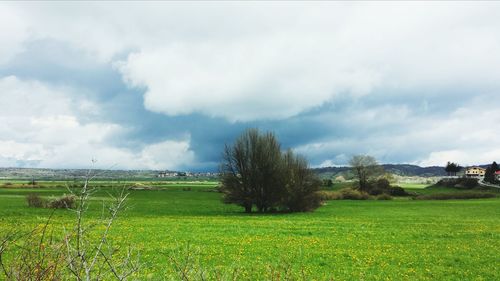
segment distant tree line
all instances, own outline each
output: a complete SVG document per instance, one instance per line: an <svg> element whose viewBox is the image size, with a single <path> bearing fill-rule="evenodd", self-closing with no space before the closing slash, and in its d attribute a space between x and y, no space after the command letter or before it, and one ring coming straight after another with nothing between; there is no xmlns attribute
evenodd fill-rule
<svg viewBox="0 0 500 281"><path fill-rule="evenodd" d="M448 161L446 166L445 167L445 171L446 171L448 176L456 176L456 174L462 170L462 168L459 164L451 162Z"/></svg>

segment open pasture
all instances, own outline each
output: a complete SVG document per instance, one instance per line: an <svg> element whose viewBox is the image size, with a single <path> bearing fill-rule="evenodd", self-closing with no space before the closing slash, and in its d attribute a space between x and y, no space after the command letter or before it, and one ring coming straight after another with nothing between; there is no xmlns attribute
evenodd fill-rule
<svg viewBox="0 0 500 281"><path fill-rule="evenodd" d="M101 201L108 200L107 192L122 185L156 187L150 190L131 190L127 210L121 214L112 231L111 238L116 245L130 245L140 253L143 266L137 278L155 280L176 276L168 256L178 255L181 260L188 247L196 256L196 263L207 271L215 269L225 272L237 271L240 280L262 280L277 268L289 266L295 277L313 280L500 280L500 199L425 201L404 199L388 201L330 201L313 213L249 215L243 213L238 206L221 204L219 193L215 192L216 182L116 182L96 181L94 186L100 186L88 214L90 219L98 217L102 209ZM27 208L24 196L32 191L47 197L68 193L61 182L39 182L40 188L21 187L0 188L0 234L14 228L29 230L34 226L45 222L51 211L47 209ZM51 227L56 231L74 222L74 213L67 210L56 210ZM433 189L421 193L440 192Z"/></svg>
<svg viewBox="0 0 500 281"><path fill-rule="evenodd" d="M429 186L430 186L430 184L420 183L397 183L397 185L402 187L406 189L424 189Z"/></svg>

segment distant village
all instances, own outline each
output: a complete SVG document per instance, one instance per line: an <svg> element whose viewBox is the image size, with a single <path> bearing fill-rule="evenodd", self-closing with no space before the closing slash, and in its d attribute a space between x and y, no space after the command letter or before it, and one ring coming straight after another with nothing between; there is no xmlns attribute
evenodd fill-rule
<svg viewBox="0 0 500 281"><path fill-rule="evenodd" d="M189 178L210 177L218 177L219 173L207 172L201 172L197 173L193 172L185 172L165 171L159 171L157 175L158 178L175 178L184 177Z"/></svg>

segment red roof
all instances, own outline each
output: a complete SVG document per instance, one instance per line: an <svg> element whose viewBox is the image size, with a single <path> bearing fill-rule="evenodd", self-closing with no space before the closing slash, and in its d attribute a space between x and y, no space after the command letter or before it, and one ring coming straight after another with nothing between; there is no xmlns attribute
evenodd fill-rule
<svg viewBox="0 0 500 281"><path fill-rule="evenodd" d="M498 171L495 172L496 175L500 175L500 170Z"/></svg>

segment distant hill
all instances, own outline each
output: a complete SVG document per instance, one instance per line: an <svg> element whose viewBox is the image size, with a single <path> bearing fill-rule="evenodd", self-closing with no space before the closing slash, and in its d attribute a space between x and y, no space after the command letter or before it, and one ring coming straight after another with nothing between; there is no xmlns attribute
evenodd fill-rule
<svg viewBox="0 0 500 281"><path fill-rule="evenodd" d="M425 167L421 167L417 165L403 164L384 164L382 165L386 172L401 176L417 176L424 177L445 176L446 172L444 171L444 167L436 166ZM317 168L313 169L321 176L324 177L330 177L343 176L347 178L351 178L350 171L350 167L324 167L322 168Z"/></svg>
<svg viewBox="0 0 500 281"><path fill-rule="evenodd" d="M87 175L88 171L87 169L54 169L32 168L0 168L0 179L31 179L33 178L37 180L70 180L83 178ZM152 178L157 177L158 171L146 170L103 170L97 169L92 171L92 175L97 175L96 178L103 179L137 179Z"/></svg>
<svg viewBox="0 0 500 281"><path fill-rule="evenodd" d="M398 175L403 176L419 176L423 177L442 176L446 176L446 171L445 173L444 167L439 166L421 167L417 165L403 164L385 164L382 165L387 172Z"/></svg>
<svg viewBox="0 0 500 281"><path fill-rule="evenodd" d="M0 168L0 179L24 179L51 180L67 180L80 179L84 177L89 170L83 169L54 169L32 168ZM417 165L403 164L383 164L384 169L388 172L400 176L438 177L447 175L443 168L439 166L421 167ZM117 180L124 179L129 179L133 180L158 178L159 171L155 170L93 170L93 173L98 175L97 178L102 179L113 179ZM352 178L350 167L325 167L312 169L323 178L331 178L341 176L347 179ZM188 177L203 177L208 176L215 179L216 174L211 173L189 173ZM490 165L478 165L485 168Z"/></svg>
<svg viewBox="0 0 500 281"><path fill-rule="evenodd" d="M91 173L95 179L108 180L150 180L183 179L187 179L187 178L196 180L203 179L213 179L218 176L214 173L194 173L173 171L161 170L113 170L93 169ZM38 180L63 180L67 181L72 180L80 180L86 177L89 170L87 169L56 169L34 168L0 168L0 179L10 179L29 180L33 179ZM175 174L179 174L178 176L158 177L161 171Z"/></svg>

